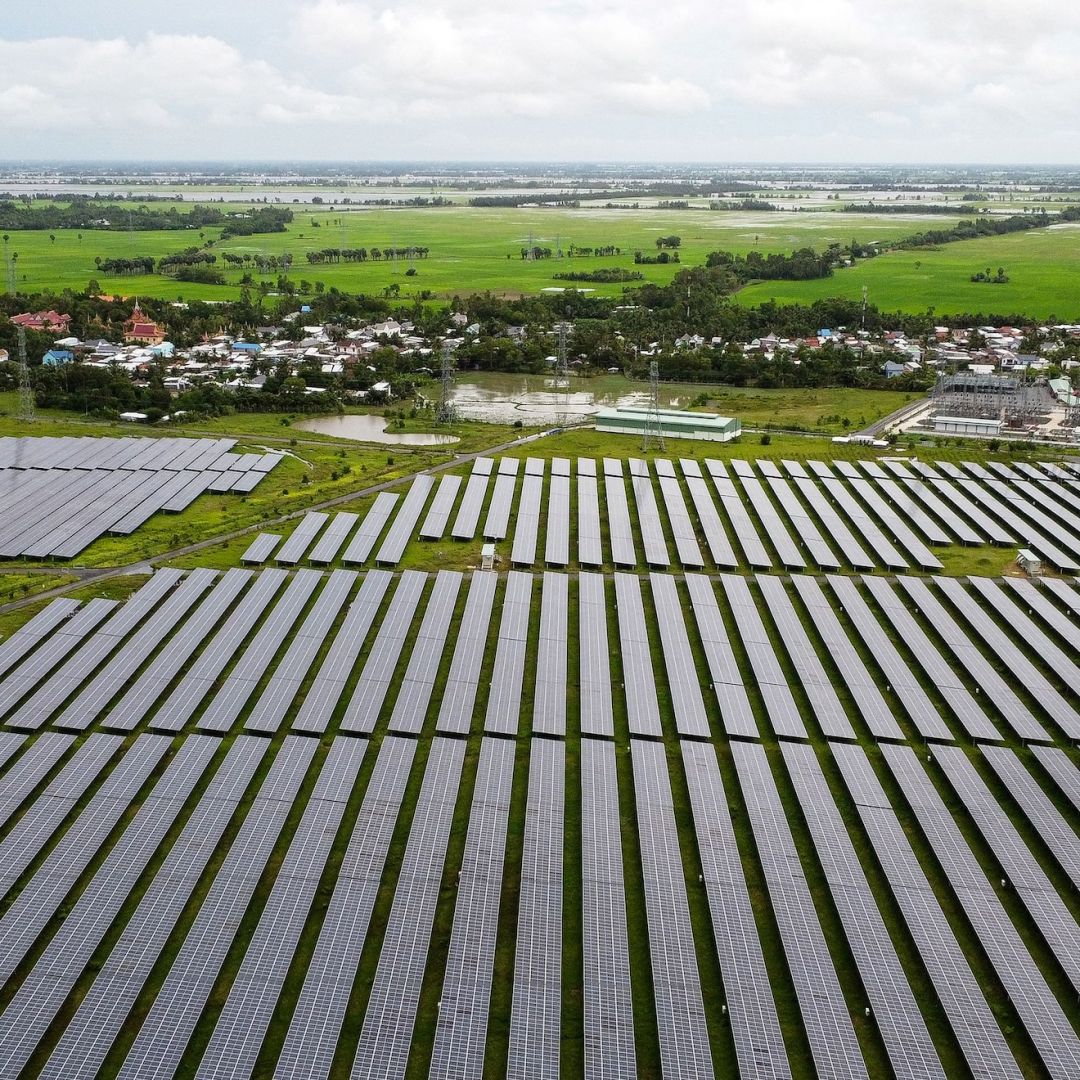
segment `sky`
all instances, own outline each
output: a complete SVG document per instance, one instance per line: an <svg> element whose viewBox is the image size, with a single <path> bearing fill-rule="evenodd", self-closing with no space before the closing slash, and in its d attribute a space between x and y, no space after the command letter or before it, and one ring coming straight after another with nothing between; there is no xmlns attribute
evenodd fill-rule
<svg viewBox="0 0 1080 1080"><path fill-rule="evenodd" d="M351 0L53 0L15 4L7 0L0 26L0 159L435 161L620 161L922 163L1079 163L1080 149L1080 2L1067 0L751 0L384 0L380 4Z"/></svg>

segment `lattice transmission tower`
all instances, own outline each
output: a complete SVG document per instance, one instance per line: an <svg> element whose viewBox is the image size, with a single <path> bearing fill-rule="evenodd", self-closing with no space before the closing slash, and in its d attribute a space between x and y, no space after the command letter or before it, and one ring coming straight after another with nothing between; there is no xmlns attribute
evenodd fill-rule
<svg viewBox="0 0 1080 1080"><path fill-rule="evenodd" d="M570 421L570 405L569 401L570 387L570 381L567 348L567 339L568 325L565 321L557 324L558 341L556 362L554 376L554 388L556 396L555 426L561 429L566 427Z"/></svg>
<svg viewBox="0 0 1080 1080"><path fill-rule="evenodd" d="M18 415L19 421L32 422L35 418L35 402L27 358L25 329L19 325L18 330L19 407Z"/></svg>
<svg viewBox="0 0 1080 1080"><path fill-rule="evenodd" d="M440 398L436 411L436 421L445 424L452 424L456 418L456 408L453 401L454 393L454 363L452 350L448 344L444 344L441 353Z"/></svg>
<svg viewBox="0 0 1080 1080"><path fill-rule="evenodd" d="M650 383L648 405L642 443L642 449L645 453L651 448L665 450L665 444L660 416L659 397L659 373L657 360L650 361L649 375Z"/></svg>

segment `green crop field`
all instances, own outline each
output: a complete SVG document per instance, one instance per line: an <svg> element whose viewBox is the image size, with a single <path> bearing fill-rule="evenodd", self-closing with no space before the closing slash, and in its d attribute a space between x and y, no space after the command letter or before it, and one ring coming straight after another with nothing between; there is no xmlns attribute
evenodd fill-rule
<svg viewBox="0 0 1080 1080"><path fill-rule="evenodd" d="M786 252L799 247L898 238L927 228L931 219L920 215L880 216L821 211L783 213L582 209L484 209L459 207L367 210L335 208L299 210L286 233L234 238L214 245L214 251L240 254L293 255L292 280L321 281L345 291L377 294L396 283L404 297L425 290L444 296L488 290L505 294L534 293L549 287L574 287L575 283L554 280L554 273L617 267L640 271L648 281L668 282L680 266L633 266L635 249L654 253L658 235L680 235L682 265L700 265L713 250ZM226 299L238 297L241 270L226 269L227 286L197 285L158 275L111 277L96 272L94 258L160 257L217 237L221 229L208 228L201 239L197 231L136 232L91 230L54 232L10 232L10 250L18 253L18 288L24 292L46 289L84 289L95 278L106 294L174 299ZM417 274L408 278L404 261L308 266L305 253L331 247L392 247L425 246L431 255L415 263ZM523 261L519 252L531 237L536 245L552 247L612 245L621 249L621 256ZM624 285L576 283L603 295L619 295Z"/></svg>
<svg viewBox="0 0 1080 1080"><path fill-rule="evenodd" d="M1080 226L1062 225L997 237L958 242L933 249L892 252L836 272L832 278L801 282L765 282L749 286L738 294L740 302L752 307L771 300L781 303L808 303L828 297L860 298L863 285L867 287L869 300L882 310L924 311L931 308L942 314L966 312L1021 313L1037 318L1080 319L1080 298L1076 285L1080 264ZM988 268L1004 268L1010 279L1006 284L973 283L969 277Z"/></svg>

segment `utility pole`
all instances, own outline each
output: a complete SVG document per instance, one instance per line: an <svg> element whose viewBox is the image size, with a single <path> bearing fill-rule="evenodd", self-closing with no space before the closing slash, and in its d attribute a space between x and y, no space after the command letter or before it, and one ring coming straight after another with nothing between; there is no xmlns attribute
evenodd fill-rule
<svg viewBox="0 0 1080 1080"><path fill-rule="evenodd" d="M656 360L651 360L649 374L650 380L649 401L642 443L642 451L646 452L653 447L663 451L665 447L660 417L659 402L659 385L658 364Z"/></svg>
<svg viewBox="0 0 1080 1080"><path fill-rule="evenodd" d="M20 325L18 329L19 406L18 417L20 421L29 423L35 420L35 403L27 359L25 329Z"/></svg>

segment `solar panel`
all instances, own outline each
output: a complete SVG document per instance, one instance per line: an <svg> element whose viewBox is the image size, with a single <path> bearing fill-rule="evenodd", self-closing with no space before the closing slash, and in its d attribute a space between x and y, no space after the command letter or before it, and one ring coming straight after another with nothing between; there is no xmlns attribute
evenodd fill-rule
<svg viewBox="0 0 1080 1080"><path fill-rule="evenodd" d="M284 570L273 568L259 572L252 585L226 620L224 624L151 719L150 726L157 730L178 731L184 726L217 679L288 576Z"/></svg>
<svg viewBox="0 0 1080 1080"><path fill-rule="evenodd" d="M633 575L618 573L614 576L622 665L623 683L630 734L659 737L663 735L656 686L639 578Z"/></svg>
<svg viewBox="0 0 1080 1080"><path fill-rule="evenodd" d="M890 937L843 820L835 804L813 746L785 743L780 748L813 842L887 1054L896 1076L944 1079L946 1075Z"/></svg>
<svg viewBox="0 0 1080 1080"><path fill-rule="evenodd" d="M304 558L308 550L329 519L329 514L309 511L278 551L275 557L276 563L284 565L292 565Z"/></svg>
<svg viewBox="0 0 1080 1080"><path fill-rule="evenodd" d="M730 735L757 737L758 729L737 662L726 631L711 581L702 575L687 574L685 579L699 633L709 668L712 685L720 709L725 731Z"/></svg>
<svg viewBox="0 0 1080 1080"><path fill-rule="evenodd" d="M939 544L949 544L953 542L948 532L926 513L922 506L908 494L906 489L893 479L883 475L874 479L874 486L896 507L907 517L930 543ZM960 536L964 542L977 542L968 540L966 536Z"/></svg>
<svg viewBox="0 0 1080 1080"><path fill-rule="evenodd" d="M241 557L241 561L245 563L260 564L268 560L274 551L282 537L278 534L268 533L259 533L252 542Z"/></svg>
<svg viewBox="0 0 1080 1080"><path fill-rule="evenodd" d="M501 540L507 536L509 519L516 483L518 460L510 458L501 458L483 531L483 537L488 540Z"/></svg>
<svg viewBox="0 0 1080 1080"><path fill-rule="evenodd" d="M270 678L243 725L249 730L269 733L278 729L330 632L332 627L355 585L358 573L348 570L337 570L331 573L310 611L276 665ZM245 668L245 675L251 679L258 669L253 665ZM267 659L272 659L273 654L268 651Z"/></svg>
<svg viewBox="0 0 1080 1080"><path fill-rule="evenodd" d="M637 563L637 556L626 491L621 469L621 461L612 462L619 467L618 472L609 472L609 463L613 459L604 459L604 487L612 560L617 567L634 567Z"/></svg>
<svg viewBox="0 0 1080 1080"><path fill-rule="evenodd" d="M1002 579L1031 612L1035 614L1061 638L1072 649L1080 651L1080 630L1069 616L1048 599L1044 590L1038 588L1027 579L1007 577Z"/></svg>
<svg viewBox="0 0 1080 1080"><path fill-rule="evenodd" d="M1004 747L981 747L982 753L1042 841L1053 854L1059 865L1075 886L1080 886L1080 840L1073 828L1045 793L1013 751Z"/></svg>
<svg viewBox="0 0 1080 1080"><path fill-rule="evenodd" d="M409 570L401 574L393 597L341 721L342 731L371 732L374 728L395 675L402 648L409 637L416 611L428 580L427 573Z"/></svg>
<svg viewBox="0 0 1080 1080"><path fill-rule="evenodd" d="M634 1049L634 1018L630 979L630 947L626 931L626 905L623 884L622 847L615 745L586 738L581 740L581 885L584 1022L584 1080L636 1080L637 1064Z"/></svg>
<svg viewBox="0 0 1080 1080"><path fill-rule="evenodd" d="M806 738L806 732L798 708L745 578L732 575L721 575L720 580L733 613L738 631L749 659L771 723L776 734L781 737Z"/></svg>
<svg viewBox="0 0 1080 1080"><path fill-rule="evenodd" d="M571 466L570 459L561 457L556 457L551 459L551 474L554 476L560 476L569 477L571 474Z"/></svg>
<svg viewBox="0 0 1080 1080"><path fill-rule="evenodd" d="M99 1066L125 1020L155 960L165 946L172 929L254 773L268 744L264 740L240 736L234 743L141 899L54 1049L55 1075L70 1080L96 1077ZM80 976L183 805L183 796L147 800L86 887L0 1017L3 1046L8 1050L7 1065L17 1071L24 1065ZM139 961L134 963L130 948L140 943Z"/></svg>
<svg viewBox="0 0 1080 1080"><path fill-rule="evenodd" d="M351 1072L353 1080L403 1080L408 1058L446 854L466 747L463 741L435 737L432 742L427 765L401 867Z"/></svg>
<svg viewBox="0 0 1080 1080"><path fill-rule="evenodd" d="M498 578L494 573L479 572L473 574L449 671L446 680L436 727L438 731L465 734L469 732L481 668L485 654L488 630Z"/></svg>
<svg viewBox="0 0 1080 1080"><path fill-rule="evenodd" d="M798 675L823 733L829 738L841 738L854 739L856 736L836 691L780 578L758 574L756 581L779 633L783 647ZM903 735L893 723L896 733Z"/></svg>
<svg viewBox="0 0 1080 1080"><path fill-rule="evenodd" d="M15 754L26 740L26 736L22 734L12 732L0 731L0 771Z"/></svg>
<svg viewBox="0 0 1080 1080"><path fill-rule="evenodd" d="M511 554L511 562L516 566L530 566L535 559L543 490L543 476L527 473L523 479L521 493L518 503Z"/></svg>
<svg viewBox="0 0 1080 1080"><path fill-rule="evenodd" d="M948 704L957 720L971 738L986 741L1003 741L1001 736L968 689L952 664L947 661L888 583L881 579L865 577L863 582L898 634L925 672L937 691ZM957 646L967 659L966 640L945 613L940 611L945 621L932 620L936 633L950 632ZM978 668L982 657L970 656L972 664ZM947 741L952 741L951 736L941 735ZM909 697L915 697L909 688ZM902 583L908 579L897 579Z"/></svg>
<svg viewBox="0 0 1080 1080"><path fill-rule="evenodd" d="M579 658L578 691L580 710L580 729L583 734L612 737L614 733L612 705L605 578L601 575L581 572L578 576L578 607L579 617L578 634Z"/></svg>
<svg viewBox="0 0 1080 1080"><path fill-rule="evenodd" d="M1049 590L1073 612L1080 614L1080 593L1068 582L1060 579L1046 578L1044 582L1045 587Z"/></svg>
<svg viewBox="0 0 1080 1080"><path fill-rule="evenodd" d="M342 563L361 564L367 561L388 520L399 498L397 494L386 492L380 492L359 526L342 557Z"/></svg>
<svg viewBox="0 0 1080 1080"><path fill-rule="evenodd" d="M260 878L266 866L317 748L316 741L291 735L284 742L239 829L141 1025L118 1076L128 1078L142 1077L149 1071L157 1075L174 1075Z"/></svg>
<svg viewBox="0 0 1080 1080"><path fill-rule="evenodd" d="M525 464L525 475L539 476L543 476L545 472L545 463L544 459L531 457L526 459Z"/></svg>
<svg viewBox="0 0 1080 1080"><path fill-rule="evenodd" d="M682 608L675 577L653 572L650 576L650 586L659 626L662 651L667 674L668 686L678 733L685 737L709 738L711 733L695 662L682 612Z"/></svg>
<svg viewBox="0 0 1080 1080"><path fill-rule="evenodd" d="M718 567L734 567L738 565L738 560L732 548L724 527L697 462L691 459L681 459L680 464L691 499L713 561Z"/></svg>
<svg viewBox="0 0 1080 1080"><path fill-rule="evenodd" d="M671 463L666 462L671 471L670 475L658 475L659 482L679 560L684 567L693 568L700 568L704 566L704 562L690 515L678 481Z"/></svg>
<svg viewBox="0 0 1080 1080"><path fill-rule="evenodd" d="M1043 768L1052 778L1058 787L1075 807L1080 811L1080 773L1063 750L1057 748L1034 745L1030 749Z"/></svg>
<svg viewBox="0 0 1080 1080"><path fill-rule="evenodd" d="M918 607L932 623L953 654L1018 735L1027 740L1049 742L1049 736L996 670L971 642L922 580L905 580L901 584ZM954 590L952 579L935 578L937 585L963 613L969 622L985 640L1012 645L956 581ZM1074 731L1080 734L1080 720L1057 694L1054 700L1044 701L1044 708L1060 723L1075 723ZM1024 660L1012 646L1017 655L1008 657L1022 671ZM1054 692L1044 678L1039 693Z"/></svg>
<svg viewBox="0 0 1080 1080"><path fill-rule="evenodd" d="M873 484L861 478L852 478L850 482L852 487L898 542L909 553L915 564L926 570L942 569L942 563L929 550L901 517L896 512L878 493Z"/></svg>
<svg viewBox="0 0 1080 1080"><path fill-rule="evenodd" d="M731 523L742 551L745 562L752 567L768 568L772 566L772 559L762 543L752 520L734 484L728 477L723 463L714 459L706 459L705 464L720 498L721 506Z"/></svg>
<svg viewBox="0 0 1080 1080"><path fill-rule="evenodd" d="M723 981L724 1005L730 1024L740 1075L758 1077L762 1080L784 1080L791 1075L786 1052L729 809L729 803L713 747L702 743L683 741L680 746L688 786L697 843L708 898L714 938Z"/></svg>
<svg viewBox="0 0 1080 1080"><path fill-rule="evenodd" d="M515 744L508 740L485 738L481 742L478 766L461 866L458 876L453 923L428 1076L448 1080L483 1075L507 826L514 769Z"/></svg>
<svg viewBox="0 0 1080 1080"><path fill-rule="evenodd" d="M473 472L468 479L451 532L452 538L462 540L471 540L475 535L488 486L491 459L476 459ZM489 472L477 472L475 466L481 461L488 461Z"/></svg>
<svg viewBox="0 0 1080 1080"><path fill-rule="evenodd" d="M336 513L331 519L329 526L309 553L308 560L314 564L326 565L334 561L343 546L359 518L359 514L351 513Z"/></svg>
<svg viewBox="0 0 1080 1080"><path fill-rule="evenodd" d="M789 568L805 568L806 562L760 482L753 474L747 462L736 459L731 463L750 501L775 549L782 565Z"/></svg>
<svg viewBox="0 0 1080 1080"><path fill-rule="evenodd" d="M494 467L494 461L491 457L479 456L473 459L472 474L477 475L490 476Z"/></svg>
<svg viewBox="0 0 1080 1080"><path fill-rule="evenodd" d="M533 739L531 743L528 793L523 844L507 1073L508 1080L559 1080L562 997L562 931L565 745L555 740Z"/></svg>
<svg viewBox="0 0 1080 1080"><path fill-rule="evenodd" d="M568 578L565 574L545 572L543 576L539 635L533 704L532 726L533 732L561 736L566 735Z"/></svg>
<svg viewBox="0 0 1080 1080"><path fill-rule="evenodd" d="M74 735L47 731L38 736L0 779L0 826L5 824L31 792L35 791L45 777L53 768L74 742ZM9 737L20 738L12 733L3 733Z"/></svg>
<svg viewBox="0 0 1080 1080"><path fill-rule="evenodd" d="M409 490L402 501L394 520L376 556L376 562L385 565L394 565L399 562L412 535L434 484L434 478L428 474L420 474L415 477Z"/></svg>
<svg viewBox="0 0 1080 1080"><path fill-rule="evenodd" d="M819 1075L837 1077L864 1077L868 1075L843 994L815 908L764 748L758 744L735 742L730 746L771 902L803 1020L807 1040Z"/></svg>
<svg viewBox="0 0 1080 1080"><path fill-rule="evenodd" d="M1080 1042L1058 1001L1035 964L989 882L952 817L911 748L885 744L881 751L904 795L970 923L1050 1076L1057 1078L1075 1077L1080 1069Z"/></svg>
<svg viewBox="0 0 1080 1080"><path fill-rule="evenodd" d="M281 598L273 608L241 655L238 661L198 721L199 727L206 730L225 731L231 728L249 698L269 668L292 627L298 619L323 577L317 570L302 569L296 572Z"/></svg>
<svg viewBox="0 0 1080 1080"><path fill-rule="evenodd" d="M903 483L905 489L910 492L932 513L945 524L948 529L962 544L981 544L985 542L982 534L973 527L966 518L955 512L938 495L937 491L930 488L921 480L914 478L904 478ZM995 531L1001 532L995 527Z"/></svg>
<svg viewBox="0 0 1080 1080"><path fill-rule="evenodd" d="M856 704L870 732L877 738L902 740L906 737L836 614L826 598L817 579L798 575L790 580L808 611L811 622L840 673L849 693ZM814 674L815 692L835 695L830 681L828 691L820 691L820 676ZM789 645L793 663L800 669L800 662ZM812 671L813 661L808 655L806 661Z"/></svg>
<svg viewBox="0 0 1080 1080"><path fill-rule="evenodd" d="M450 625L463 578L461 573L446 570L438 572L414 645L388 724L389 730L419 734L423 727L428 707L436 682Z"/></svg>
<svg viewBox="0 0 1080 1080"><path fill-rule="evenodd" d="M277 875L275 881L195 1075L202 1080L233 1080L253 1074L260 1047L268 1028L339 827L367 745L364 740L338 738L332 744Z"/></svg>
<svg viewBox="0 0 1080 1080"><path fill-rule="evenodd" d="M513 735L518 733L520 702L530 618L530 609L533 584L532 575L511 571L507 576L493 670L486 711L484 730L490 733Z"/></svg>
<svg viewBox="0 0 1080 1080"><path fill-rule="evenodd" d="M59 626L68 620L79 607L79 601L68 598L56 598L24 624L0 644L0 676L4 675L28 653Z"/></svg>
<svg viewBox="0 0 1080 1080"><path fill-rule="evenodd" d="M972 1075L1020 1080L1021 1073L965 955L887 797L877 779L861 746L838 744L833 747L834 756L899 909Z"/></svg>
<svg viewBox="0 0 1080 1080"><path fill-rule="evenodd" d="M577 480L577 525L578 559L580 566L598 567L603 563L598 486L596 476L583 474L579 469Z"/></svg>
<svg viewBox="0 0 1080 1080"><path fill-rule="evenodd" d="M714 1072L689 909L665 751L661 743L631 739L637 817L661 1065L664 1075L712 1080Z"/></svg>
<svg viewBox="0 0 1080 1080"><path fill-rule="evenodd" d="M786 480L778 476L767 476L767 482L775 497L788 517L815 564L823 568L839 569L840 563L819 531L814 521ZM759 467L763 467L764 463L759 461Z"/></svg>
<svg viewBox="0 0 1080 1080"><path fill-rule="evenodd" d="M461 476L445 475L441 479L419 534L421 539L437 540L442 538L447 528L462 480Z"/></svg>
<svg viewBox="0 0 1080 1080"><path fill-rule="evenodd" d="M145 660L185 616L218 576L216 570L198 569L191 572L176 589L146 620L96 674L54 722L56 727L85 729L106 705L129 683Z"/></svg>
<svg viewBox="0 0 1080 1080"><path fill-rule="evenodd" d="M549 486L549 492L546 524L545 561L548 565L564 567L570 561L569 548L570 504L570 480L569 473L556 475L553 471Z"/></svg>

